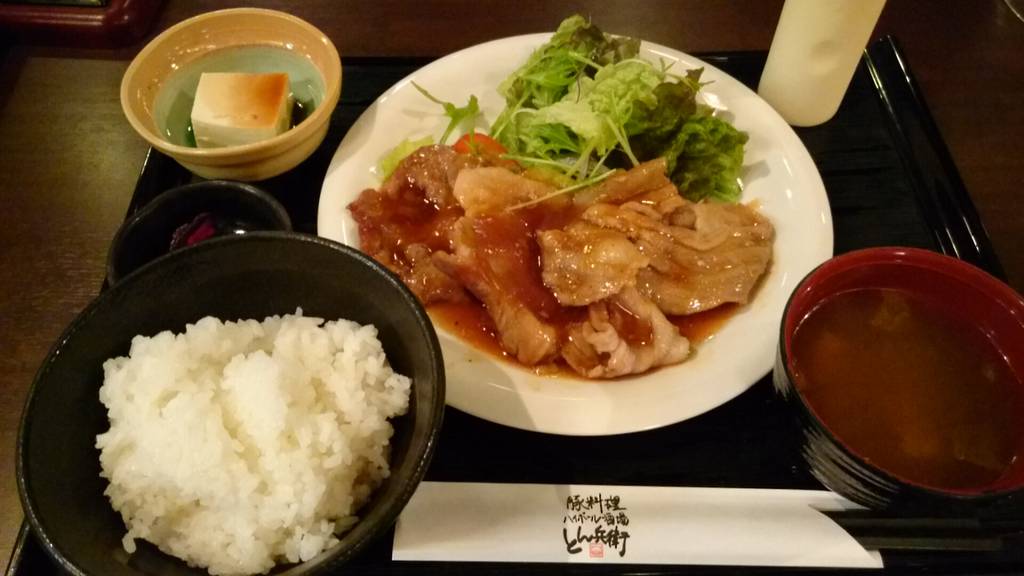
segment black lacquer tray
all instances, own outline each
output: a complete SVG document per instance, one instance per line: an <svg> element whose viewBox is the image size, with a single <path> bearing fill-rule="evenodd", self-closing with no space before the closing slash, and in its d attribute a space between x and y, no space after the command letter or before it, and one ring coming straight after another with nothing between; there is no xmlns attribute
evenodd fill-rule
<svg viewBox="0 0 1024 576"><path fill-rule="evenodd" d="M833 212L836 254L869 246L900 245L932 249L964 259L1000 277L1003 273L986 233L895 40L886 37L869 47L837 115L823 126L797 130L822 175ZM487 422L450 408L427 480L445 481L512 482L821 489L800 458L800 437L766 377L733 401L694 419L649 432L597 438L562 437L520 431ZM849 513L835 519L868 548L880 550L889 573L1024 573L1024 514L1015 511L984 518L898 517L870 513ZM285 204L297 230L314 234L319 193L331 157L350 125L381 92L428 61L420 59L346 59L345 87L325 142L312 157L291 172L259 184ZM656 574L697 573L730 574L740 571L759 574L835 572L830 570L704 566L391 562L391 537L386 535L338 574L512 574L617 573ZM169 158L152 150L142 170L129 210L129 215L164 190L195 178ZM23 525L6 576L54 576L63 574L49 559L28 528ZM701 54L705 60L755 89L766 53Z"/></svg>

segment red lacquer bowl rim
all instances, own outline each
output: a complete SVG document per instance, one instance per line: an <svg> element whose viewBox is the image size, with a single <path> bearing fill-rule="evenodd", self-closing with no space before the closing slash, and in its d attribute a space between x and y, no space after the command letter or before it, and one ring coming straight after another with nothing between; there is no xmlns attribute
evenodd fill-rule
<svg viewBox="0 0 1024 576"><path fill-rule="evenodd" d="M991 304L1004 310L1020 328L1014 331L1013 339L1019 347L1024 341L1024 297L1007 284L974 265L956 258L924 249L905 247L878 247L853 251L831 258L809 273L797 286L786 305L781 325L781 356L787 379L793 383L792 337L801 320L823 300L841 291L821 292L823 284L839 275L860 267L895 266L919 269L939 279L947 277L951 286L966 284L987 298ZM1024 477L1001 489L949 489L927 485L899 476L866 460L855 450L837 438L827 423L823 421L794 385L793 390L804 410L837 445L856 458L859 464L901 484L934 495L964 499L997 497L1024 489ZM1024 377L1018 366L1016 371L1019 379ZM1005 347L1006 341L1000 340L1001 347ZM872 284L868 283L862 287L871 288Z"/></svg>

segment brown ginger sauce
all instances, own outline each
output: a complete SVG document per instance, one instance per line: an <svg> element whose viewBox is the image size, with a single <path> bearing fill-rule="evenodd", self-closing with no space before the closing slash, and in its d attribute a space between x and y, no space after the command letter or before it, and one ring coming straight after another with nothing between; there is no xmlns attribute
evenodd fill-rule
<svg viewBox="0 0 1024 576"><path fill-rule="evenodd" d="M537 231L565 227L583 211L566 196L535 205L479 218L474 230L478 253L485 258L495 283L512 292L540 319L558 328L564 338L569 324L586 319L586 307L563 307L541 280L540 249L535 239ZM403 246L416 243L425 244L432 250L451 251L447 230L465 213L459 205L440 207L425 198L422 190L413 185L403 186L394 197L376 193L359 199L350 208L359 225L362 248L373 255L387 249L392 262L403 262ZM474 347L496 358L516 363L502 348L493 320L480 300L473 299L467 302L442 302L429 304L426 309L437 324ZM708 311L686 316L668 316L669 320L694 344L707 340L736 312L737 305L725 305ZM650 325L638 319L624 308L613 306L609 312L611 322L625 341L635 344L646 344L652 336ZM536 367L537 372L579 378L579 374L560 362L557 366ZM388 240L398 238L392 246Z"/></svg>
<svg viewBox="0 0 1024 576"><path fill-rule="evenodd" d="M493 321L481 302L475 299L468 302L456 303L437 303L427 307L430 316L439 326L475 348L501 360L516 363L502 348ZM728 304L692 315L667 317L692 344L698 344L711 338L740 307L734 304ZM636 322L635 318L627 314L633 321L630 326L634 330L622 329L625 323L616 325L625 340L634 341L650 337L650 327L645 323ZM546 375L554 375L575 378L580 378L579 374L560 362L555 366L544 366L536 369ZM581 319L586 312L578 309Z"/></svg>
<svg viewBox="0 0 1024 576"><path fill-rule="evenodd" d="M411 184L400 187L395 195L391 196L372 191L370 196L361 197L349 207L359 225L362 248L372 253L377 253L382 244L393 238L398 239L392 248L392 258L399 259L404 246L411 244L425 244L432 250L450 250L447 232L464 213L460 206L454 205L441 207L426 199L421 189Z"/></svg>

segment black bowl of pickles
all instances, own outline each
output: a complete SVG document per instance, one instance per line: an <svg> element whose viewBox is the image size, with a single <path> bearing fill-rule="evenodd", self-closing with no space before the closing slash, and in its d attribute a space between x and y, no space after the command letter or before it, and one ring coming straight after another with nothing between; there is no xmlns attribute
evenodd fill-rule
<svg viewBox="0 0 1024 576"><path fill-rule="evenodd" d="M167 253L192 246L209 238L228 235L238 235L254 231L290 231L292 227L287 211L272 195L252 185L233 181L213 180L189 184L165 191L145 205L122 225L112 241L107 260L107 282L112 285L137 268Z"/></svg>

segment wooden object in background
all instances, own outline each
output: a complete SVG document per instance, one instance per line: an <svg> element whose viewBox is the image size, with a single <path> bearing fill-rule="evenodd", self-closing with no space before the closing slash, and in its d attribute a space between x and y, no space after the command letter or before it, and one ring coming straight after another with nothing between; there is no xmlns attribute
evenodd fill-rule
<svg viewBox="0 0 1024 576"><path fill-rule="evenodd" d="M56 0L52 2L26 1L17 3L8 1L0 2L0 35L12 40L35 44L53 44L88 47L115 47L129 44L141 38L149 31L163 0Z"/></svg>

